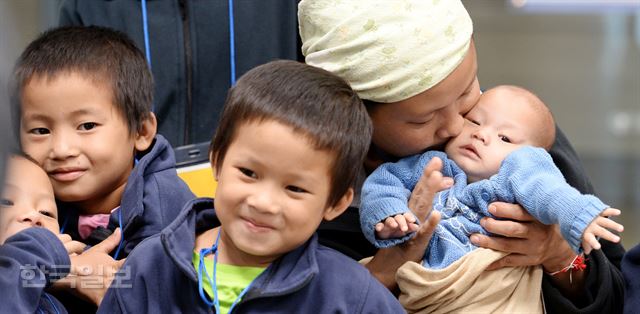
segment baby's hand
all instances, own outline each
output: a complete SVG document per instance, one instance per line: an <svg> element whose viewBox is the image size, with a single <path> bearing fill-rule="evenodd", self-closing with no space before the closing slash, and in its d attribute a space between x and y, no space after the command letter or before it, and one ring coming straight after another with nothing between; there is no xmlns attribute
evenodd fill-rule
<svg viewBox="0 0 640 314"><path fill-rule="evenodd" d="M417 231L419 227L416 223L416 218L412 213L408 212L403 214L399 214L392 217L388 217L382 222L376 224L375 229L377 238L382 239L397 238L402 237L411 232Z"/></svg>
<svg viewBox="0 0 640 314"><path fill-rule="evenodd" d="M598 241L597 237L616 243L620 241L620 237L608 230L613 230L621 233L624 229L624 226L608 218L608 216L616 216L620 215L621 211L614 208L607 208L587 226L582 237L582 246L586 254L590 253L592 249L597 250L602 247Z"/></svg>

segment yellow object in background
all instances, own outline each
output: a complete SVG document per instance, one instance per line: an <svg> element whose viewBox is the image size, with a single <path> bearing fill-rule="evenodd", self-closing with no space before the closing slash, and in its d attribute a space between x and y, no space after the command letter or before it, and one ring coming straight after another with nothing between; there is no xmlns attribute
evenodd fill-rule
<svg viewBox="0 0 640 314"><path fill-rule="evenodd" d="M189 187L194 194L198 197L214 197L217 184L214 178L210 163L206 162L204 163L178 168L177 171L178 175Z"/></svg>

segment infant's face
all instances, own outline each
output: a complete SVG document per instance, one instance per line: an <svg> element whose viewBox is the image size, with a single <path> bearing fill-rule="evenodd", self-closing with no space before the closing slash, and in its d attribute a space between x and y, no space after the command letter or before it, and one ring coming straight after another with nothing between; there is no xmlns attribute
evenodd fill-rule
<svg viewBox="0 0 640 314"><path fill-rule="evenodd" d="M0 244L4 243L6 239L20 231L30 227L43 227L58 235L59 229L57 210L53 190L47 175L40 167L23 157L13 156L9 160L7 174L0 203Z"/></svg>
<svg viewBox="0 0 640 314"><path fill-rule="evenodd" d="M488 178L497 173L502 162L508 154L525 145L534 145L533 141L536 130L533 116L537 114L530 106L516 103L523 100L519 97L510 97L510 93L496 89L492 89L483 94L477 104L465 117L465 122L461 134L449 141L445 150L449 157L456 162L467 175L469 182L473 182Z"/></svg>

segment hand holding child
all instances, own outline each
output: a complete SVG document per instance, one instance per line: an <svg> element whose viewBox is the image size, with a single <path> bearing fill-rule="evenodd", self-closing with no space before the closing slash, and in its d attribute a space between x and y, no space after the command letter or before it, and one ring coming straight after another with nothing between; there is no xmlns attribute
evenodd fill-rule
<svg viewBox="0 0 640 314"><path fill-rule="evenodd" d="M620 215L621 211L614 208L607 208L587 226L582 237L582 246L586 254L589 254L593 250L597 250L601 248L598 238L601 238L616 243L620 241L620 237L608 230L613 230L621 233L624 229L624 226L608 218L610 216L616 216Z"/></svg>
<svg viewBox="0 0 640 314"><path fill-rule="evenodd" d="M67 234L58 234L57 236L63 244L69 255L74 256L82 253L84 249L87 245L81 242L72 240L71 236Z"/></svg>
<svg viewBox="0 0 640 314"><path fill-rule="evenodd" d="M80 254L71 256L71 267L69 275L65 278L56 282L54 286L58 288L69 289L75 294L99 306L101 301L114 278L115 274L121 267L126 259L118 260L114 260L109 254L119 243L121 236L121 232L118 227L114 233L100 243L83 252Z"/></svg>
<svg viewBox="0 0 640 314"><path fill-rule="evenodd" d="M417 231L420 228L416 222L415 216L411 213L408 212L406 213L388 217L383 221L375 225L376 237L380 239L399 238L404 236L409 233Z"/></svg>

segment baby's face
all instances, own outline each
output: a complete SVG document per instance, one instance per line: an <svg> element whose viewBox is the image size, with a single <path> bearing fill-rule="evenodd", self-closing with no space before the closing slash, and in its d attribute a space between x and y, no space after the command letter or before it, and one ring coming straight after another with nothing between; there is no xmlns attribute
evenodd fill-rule
<svg viewBox="0 0 640 314"><path fill-rule="evenodd" d="M536 129L534 121L539 120L532 118L538 113L527 105L516 102L523 101L521 97L511 97L510 93L499 89L495 90L492 89L483 94L477 104L465 117L465 122L461 134L449 141L445 150L449 157L467 174L469 183L488 178L497 173L502 162L508 154L525 145L535 145L534 141Z"/></svg>
<svg viewBox="0 0 640 314"><path fill-rule="evenodd" d="M31 227L43 227L57 234L59 233L59 228L56 205L53 190L47 175L40 167L23 157L13 156L9 160L7 174L0 203L1 212L0 217L0 244L4 243L6 239L22 230Z"/></svg>

